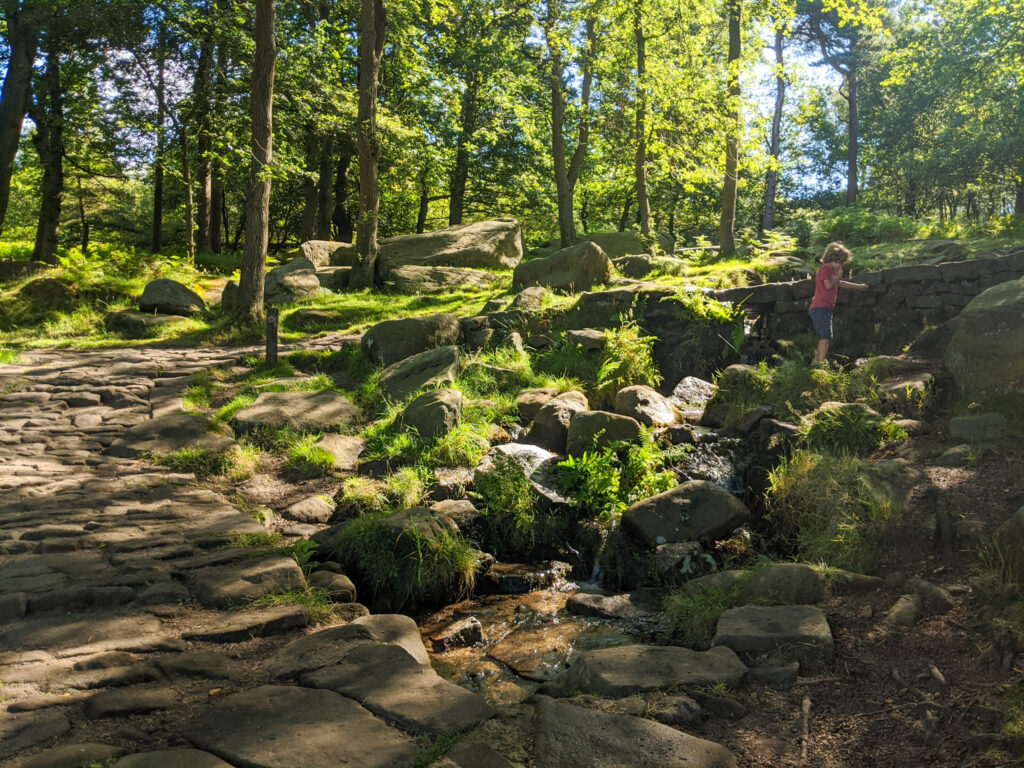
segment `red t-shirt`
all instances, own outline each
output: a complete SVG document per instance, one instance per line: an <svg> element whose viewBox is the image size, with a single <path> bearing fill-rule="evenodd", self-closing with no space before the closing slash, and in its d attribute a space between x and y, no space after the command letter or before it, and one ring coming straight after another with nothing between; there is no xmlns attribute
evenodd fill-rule
<svg viewBox="0 0 1024 768"><path fill-rule="evenodd" d="M825 263L819 268L815 280L815 291L810 308L812 309L821 307L829 309L833 309L836 303L838 284L837 280L831 289L826 287L826 280L833 281L838 277L839 273L833 264Z"/></svg>

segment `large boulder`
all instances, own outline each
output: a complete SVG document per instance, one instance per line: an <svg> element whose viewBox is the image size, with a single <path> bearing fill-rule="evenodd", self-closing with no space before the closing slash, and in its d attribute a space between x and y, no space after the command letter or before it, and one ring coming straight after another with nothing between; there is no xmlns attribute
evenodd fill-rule
<svg viewBox="0 0 1024 768"><path fill-rule="evenodd" d="M383 321L373 326L365 333L362 339L363 349L378 362L389 365L426 351L440 347L453 345L459 340L460 324L458 318L450 313Z"/></svg>
<svg viewBox="0 0 1024 768"><path fill-rule="evenodd" d="M405 265L392 268L385 279L397 290L406 293L424 293L428 294L441 293L456 289L486 289L501 278L495 273L478 269L455 267Z"/></svg>
<svg viewBox="0 0 1024 768"><path fill-rule="evenodd" d="M345 397L331 390L315 392L269 392L260 394L252 404L238 411L234 419L235 425L242 431L264 428L274 429L289 428L299 432L338 432L343 427L350 426L362 417L358 407Z"/></svg>
<svg viewBox="0 0 1024 768"><path fill-rule="evenodd" d="M677 421L677 415L675 409L669 400L650 387L643 385L636 385L623 388L616 394L615 403L615 410L618 414L630 417L647 426L671 425Z"/></svg>
<svg viewBox="0 0 1024 768"><path fill-rule="evenodd" d="M297 247L291 254L296 258L306 257L315 267L336 266L351 266L352 264L347 262L343 264L344 256L339 256L339 262L335 265L334 254L339 251L346 255L350 253L354 255L356 248L352 244L326 240L308 240Z"/></svg>
<svg viewBox="0 0 1024 768"><path fill-rule="evenodd" d="M444 346L417 354L390 365L381 372L379 379L379 385L385 396L395 401L402 401L419 390L444 386L455 381L461 361L461 354L456 346Z"/></svg>
<svg viewBox="0 0 1024 768"><path fill-rule="evenodd" d="M585 395L577 391L570 391L557 396L548 401L536 414L531 427L524 441L563 455L566 451L569 424L574 414L588 410L589 405Z"/></svg>
<svg viewBox="0 0 1024 768"><path fill-rule="evenodd" d="M307 258L301 257L266 273L264 303L270 305L289 304L315 297L321 290L320 281L316 274L316 265Z"/></svg>
<svg viewBox="0 0 1024 768"><path fill-rule="evenodd" d="M640 444L643 439L643 431L639 422L632 418L602 411L585 411L576 413L571 416L567 434L566 451L569 456L577 457L588 451L599 450L612 442L624 442L632 444Z"/></svg>
<svg viewBox="0 0 1024 768"><path fill-rule="evenodd" d="M599 246L611 259L640 254L649 254L651 250L650 246L644 243L636 232L631 231L588 234L581 238L581 242L592 242ZM657 233L657 240L659 248L666 253L672 253L674 246L674 239L666 234Z"/></svg>
<svg viewBox="0 0 1024 768"><path fill-rule="evenodd" d="M703 480L692 480L632 505L623 513L621 524L623 530L650 547L672 542L683 542L717 538L726 535L749 520L750 512L744 504L715 483Z"/></svg>
<svg viewBox="0 0 1024 768"><path fill-rule="evenodd" d="M79 296L76 288L54 278L44 277L33 280L22 287L17 293L18 297L29 302L34 311L52 311L71 309ZM180 314L176 312L171 314Z"/></svg>
<svg viewBox="0 0 1024 768"><path fill-rule="evenodd" d="M524 288L535 285L568 292L578 292L588 290L595 286L608 283L613 276L613 266L611 261L600 247L592 243L584 242L560 250L545 258L534 259L520 264L515 270L513 276L513 288Z"/></svg>
<svg viewBox="0 0 1024 768"><path fill-rule="evenodd" d="M147 284L139 301L139 309L143 312L155 312L173 315L191 315L203 312L205 308L205 304L202 298L181 283L168 279L158 279Z"/></svg>
<svg viewBox="0 0 1024 768"><path fill-rule="evenodd" d="M508 471L509 467L518 466L524 476L529 479L534 490L550 504L564 504L568 502L557 490L556 466L560 457L556 454L537 446L517 443L495 445L474 470L474 481L479 486L481 477L495 472Z"/></svg>
<svg viewBox="0 0 1024 768"><path fill-rule="evenodd" d="M408 265L464 267L487 269L511 269L521 261L523 253L523 238L518 222L510 218L500 218L495 220L458 225L428 233L387 238L381 241L378 271L387 275L394 268Z"/></svg>
<svg viewBox="0 0 1024 768"><path fill-rule="evenodd" d="M44 271L53 267L43 262L29 261L19 261L8 259L0 259L0 282L12 281Z"/></svg>
<svg viewBox="0 0 1024 768"><path fill-rule="evenodd" d="M225 285L221 295L221 299L220 304L222 312L226 315L230 315L234 312L239 296L239 283L233 280L229 280Z"/></svg>
<svg viewBox="0 0 1024 768"><path fill-rule="evenodd" d="M954 333L944 353L944 361L962 398L1014 415L1019 414L1024 406L1024 277L991 287L975 297L953 321Z"/></svg>
<svg viewBox="0 0 1024 768"><path fill-rule="evenodd" d="M461 422L463 403L463 393L456 389L444 388L425 393L411 401L402 413L402 421L405 426L416 430L421 439L427 440L450 431Z"/></svg>

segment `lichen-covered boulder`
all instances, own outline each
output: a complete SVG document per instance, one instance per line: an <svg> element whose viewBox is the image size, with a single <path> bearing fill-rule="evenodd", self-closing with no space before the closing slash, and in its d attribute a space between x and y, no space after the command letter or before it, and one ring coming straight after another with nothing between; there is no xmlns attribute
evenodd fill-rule
<svg viewBox="0 0 1024 768"><path fill-rule="evenodd" d="M569 424L573 415L588 410L588 400L582 392L572 391L554 397L543 406L534 417L532 425L524 441L560 454L565 454Z"/></svg>
<svg viewBox="0 0 1024 768"><path fill-rule="evenodd" d="M438 314L432 315L383 321L368 329L362 339L363 349L378 362L389 365L422 352L440 347L454 345L458 340L461 328L458 318L451 314Z"/></svg>
<svg viewBox="0 0 1024 768"><path fill-rule="evenodd" d="M321 290L321 285L316 273L316 266L308 258L300 257L267 273L265 281L265 291L264 300L266 305L275 305L293 303L315 297Z"/></svg>
<svg viewBox="0 0 1024 768"><path fill-rule="evenodd" d="M616 394L615 403L615 410L618 414L630 417L647 426L657 426L674 424L677 420L677 415L674 407L669 400L650 387L643 385L636 385L623 388Z"/></svg>
<svg viewBox="0 0 1024 768"><path fill-rule="evenodd" d="M523 239L519 223L513 218L501 218L493 220L458 225L427 233L404 235L385 239L380 242L380 254L377 267L382 274L389 274L394 268L409 265L463 267L486 269L511 269L522 260L523 252Z"/></svg>
<svg viewBox="0 0 1024 768"><path fill-rule="evenodd" d="M500 275L484 270L458 267L436 266L403 265L391 269L386 276L386 281L399 291L406 293L423 293L427 294L442 293L449 290L471 288L484 290L500 279Z"/></svg>
<svg viewBox="0 0 1024 768"><path fill-rule="evenodd" d="M456 389L444 388L425 393L411 401L402 413L402 424L416 430L421 439L428 440L450 431L461 422L463 403L463 393Z"/></svg>
<svg viewBox="0 0 1024 768"><path fill-rule="evenodd" d="M547 257L535 259L521 263L515 270L513 277L513 287L521 289L536 285L567 292L579 292L588 290L597 285L606 284L611 280L614 270L612 262L600 247L592 243L585 242L562 249Z"/></svg>
<svg viewBox="0 0 1024 768"><path fill-rule="evenodd" d="M584 453L599 450L611 443L622 442L639 445L643 439L643 431L640 423L631 417L600 411L585 411L572 414L567 432L566 451L569 456L579 457Z"/></svg>
<svg viewBox="0 0 1024 768"><path fill-rule="evenodd" d="M701 480L693 480L634 504L623 513L621 524L622 530L650 547L672 542L683 542L717 538L726 535L750 519L750 511L743 503L713 482Z"/></svg>
<svg viewBox="0 0 1024 768"><path fill-rule="evenodd" d="M191 315L203 312L205 308L205 303L199 295L180 283L169 279L158 279L147 284L139 301L139 309L143 312L155 312L174 315Z"/></svg>

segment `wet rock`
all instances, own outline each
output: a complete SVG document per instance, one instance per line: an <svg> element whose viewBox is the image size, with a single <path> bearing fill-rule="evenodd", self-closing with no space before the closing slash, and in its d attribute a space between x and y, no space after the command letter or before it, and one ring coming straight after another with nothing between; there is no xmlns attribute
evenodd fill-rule
<svg viewBox="0 0 1024 768"><path fill-rule="evenodd" d="M361 645L350 651L340 663L302 675L301 682L305 686L332 690L354 699L371 711L410 732L436 734L461 732L488 719L495 713L481 698L439 676L428 666L421 665L400 647L392 645Z"/></svg>
<svg viewBox="0 0 1024 768"><path fill-rule="evenodd" d="M584 452L594 452L613 442L624 442L635 445L640 444L644 438L643 430L638 422L632 418L603 411L583 411L571 415L566 437L566 453L570 456L580 457Z"/></svg>
<svg viewBox="0 0 1024 768"><path fill-rule="evenodd" d="M219 455L237 446L232 438L210 431L210 422L206 417L195 414L178 413L146 421L130 429L108 446L105 452L111 456L126 458L137 458L141 452L160 456L170 454L186 448L204 450Z"/></svg>
<svg viewBox="0 0 1024 768"><path fill-rule="evenodd" d="M429 440L449 432L461 423L463 404L463 396L460 390L444 388L425 393L411 401L404 410L401 416L402 424L415 430L422 440Z"/></svg>
<svg viewBox="0 0 1024 768"><path fill-rule="evenodd" d="M589 406L585 394L573 391L556 396L546 403L535 415L530 430L523 439L527 442L558 454L565 454L569 424L574 414L587 411Z"/></svg>
<svg viewBox="0 0 1024 768"><path fill-rule="evenodd" d="M640 693L669 690L676 687L725 685L736 687L746 672L746 667L731 649L720 646L703 652L672 646L646 646L634 645L583 652L569 668L543 686L541 692L549 696L564 697L584 693L613 698L621 698Z"/></svg>
<svg viewBox="0 0 1024 768"><path fill-rule="evenodd" d="M803 669L812 670L819 669L832 662L834 646L832 634L824 613L814 606L792 605L769 607L747 605L725 611L719 619L713 645L728 647L745 658L769 657L789 661L798 661Z"/></svg>
<svg viewBox="0 0 1024 768"><path fill-rule="evenodd" d="M696 559L700 556L701 548L699 542L678 542L662 544L656 547L654 559L655 569L659 579L667 583L675 583L692 574Z"/></svg>
<svg viewBox="0 0 1024 768"><path fill-rule="evenodd" d="M388 366L380 375L379 382L382 391L392 400L401 401L420 389L440 387L454 382L461 362L461 354L456 346L446 346L420 353Z"/></svg>
<svg viewBox="0 0 1024 768"><path fill-rule="evenodd" d="M571 566L566 563L555 561L535 564L494 564L478 581L477 588L479 592L486 594L525 594L540 589L545 589L553 586L566 577L571 571Z"/></svg>
<svg viewBox="0 0 1024 768"><path fill-rule="evenodd" d="M288 519L304 523L327 523L334 514L335 508L334 503L322 496L311 496L296 502L283 511L283 516Z"/></svg>
<svg viewBox="0 0 1024 768"><path fill-rule="evenodd" d="M529 424L541 409L545 405L558 394L558 390L551 387L523 390L518 396L516 402L520 423Z"/></svg>
<svg viewBox="0 0 1024 768"><path fill-rule="evenodd" d="M193 315L205 311L205 303L199 295L180 283L169 279L157 279L147 284L139 300L139 308L141 312L148 313L154 312L172 315Z"/></svg>
<svg viewBox="0 0 1024 768"><path fill-rule="evenodd" d="M750 513L744 504L714 483L702 480L693 480L632 505L623 513L621 525L623 530L651 548L665 543L695 541L716 538L726 535L750 519Z"/></svg>
<svg viewBox="0 0 1024 768"><path fill-rule="evenodd" d="M185 727L185 735L195 745L225 758L230 764L280 768L334 768L340 764L378 768L411 764L420 749L414 741L375 717L353 700L326 690L312 690L288 686L264 686L229 696L207 708Z"/></svg>
<svg viewBox="0 0 1024 768"><path fill-rule="evenodd" d="M545 696L538 696L536 700L536 733L534 752L536 768L611 768L615 766L629 766L633 768L735 768L737 764L731 752L720 745L688 735L665 725L641 718L595 711L558 702Z"/></svg>
<svg viewBox="0 0 1024 768"><path fill-rule="evenodd" d="M615 396L615 413L633 418L645 426L654 426L669 425L677 422L677 415L674 407L670 401L650 387L639 385L622 388Z"/></svg>
<svg viewBox="0 0 1024 768"><path fill-rule="evenodd" d="M184 748L177 748L167 750L138 753L121 758L117 764L121 768L182 768L186 766L190 768L232 768L230 764L223 761L214 755L200 750Z"/></svg>
<svg viewBox="0 0 1024 768"><path fill-rule="evenodd" d="M513 288L522 288L538 285L551 289L572 292L577 292L589 290L596 285L605 284L611 280L614 270L611 261L600 247L592 243L583 242L560 250L545 258L540 258L520 263L516 268L513 275Z"/></svg>
<svg viewBox="0 0 1024 768"><path fill-rule="evenodd" d="M650 606L645 607L629 593L608 596L581 592L573 596L566 605L568 612L578 615L609 619L642 620L652 618L655 614L649 610Z"/></svg>
<svg viewBox="0 0 1024 768"><path fill-rule="evenodd" d="M234 423L242 432L263 428L276 429L289 428L299 432L337 432L343 427L350 426L361 418L361 411L347 398L330 389L317 392L267 392L260 394L254 402L236 413Z"/></svg>
<svg viewBox="0 0 1024 768"><path fill-rule="evenodd" d="M324 590L331 602L348 603L355 603L357 599L356 587L347 575L320 570L312 573L309 579L310 586Z"/></svg>
<svg viewBox="0 0 1024 768"><path fill-rule="evenodd" d="M230 643L243 642L252 638L284 633L292 629L305 627L309 621L308 611L303 605L284 605L248 609L232 614L231 618L217 626L183 633L182 638L187 640L216 643Z"/></svg>
<svg viewBox="0 0 1024 768"><path fill-rule="evenodd" d="M451 314L437 314L424 316L383 321L369 328L362 338L362 346L366 353L377 362L386 365L390 365L423 352L441 347L451 346L458 341L460 332L460 323L457 317Z"/></svg>
<svg viewBox="0 0 1024 768"><path fill-rule="evenodd" d="M483 641L483 632L481 623L476 617L470 616L451 623L431 636L432 649L436 652L442 652L475 645Z"/></svg>

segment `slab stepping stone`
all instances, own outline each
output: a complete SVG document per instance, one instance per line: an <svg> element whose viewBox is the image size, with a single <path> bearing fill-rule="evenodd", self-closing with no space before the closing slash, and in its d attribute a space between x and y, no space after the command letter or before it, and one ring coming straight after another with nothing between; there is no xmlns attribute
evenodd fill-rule
<svg viewBox="0 0 1024 768"><path fill-rule="evenodd" d="M148 713L172 708L179 703L179 697L172 689L139 687L104 690L85 700L83 710L86 717L90 719L96 719Z"/></svg>
<svg viewBox="0 0 1024 768"><path fill-rule="evenodd" d="M290 557L277 555L246 560L214 569L196 571L190 588L197 600L205 606L223 608L243 604L267 594L276 594L305 589L306 583L302 572L295 560Z"/></svg>
<svg viewBox="0 0 1024 768"><path fill-rule="evenodd" d="M331 691L306 689L289 686L264 686L230 696L208 708L185 727L185 735L195 746L219 756L232 765L266 768L335 768L340 765L364 768L394 768L411 765L420 749L414 740L382 722L354 701Z"/></svg>
<svg viewBox="0 0 1024 768"><path fill-rule="evenodd" d="M116 764L121 768L185 768L232 768L232 766L209 752L193 749L180 748L167 750L139 753L121 758Z"/></svg>
<svg viewBox="0 0 1024 768"><path fill-rule="evenodd" d="M32 756L22 763L20 768L79 768L96 764L106 765L110 760L124 754L124 749L117 746L91 742L75 743L49 749Z"/></svg>
<svg viewBox="0 0 1024 768"><path fill-rule="evenodd" d="M150 453L157 456L169 454L186 448L204 450L221 455L237 445L232 438L210 431L209 419L196 414L179 413L145 421L129 429L120 437L110 444L106 451L107 455L123 458L137 458L140 453Z"/></svg>
<svg viewBox="0 0 1024 768"><path fill-rule="evenodd" d="M798 563L779 563L755 570L739 595L739 602L767 605L790 604L802 604L806 605L821 602L825 596L825 584L821 573L809 565Z"/></svg>
<svg viewBox="0 0 1024 768"><path fill-rule="evenodd" d="M556 701L545 696L537 696L535 707L536 734L533 752L535 768L617 768L624 765L633 768L737 768L736 759L728 749L716 743L695 737L649 719L596 711Z"/></svg>
<svg viewBox="0 0 1024 768"><path fill-rule="evenodd" d="M584 693L613 698L623 698L634 694L665 690L676 687L699 686L712 686L724 683L730 687L736 687L748 669L731 649L720 647L704 651L696 651L676 646L648 646L634 645L588 651L581 654L570 668L543 686L542 692L550 696L563 697Z"/></svg>
<svg viewBox="0 0 1024 768"><path fill-rule="evenodd" d="M368 628L355 624L349 624L320 630L291 641L274 654L265 666L267 672L277 678L290 678L340 662L355 647L375 642Z"/></svg>
<svg viewBox="0 0 1024 768"><path fill-rule="evenodd" d="M225 655L213 652L190 652L166 656L156 660L156 665L168 678L229 679L238 676L241 671L241 666L239 662Z"/></svg>
<svg viewBox="0 0 1024 768"><path fill-rule="evenodd" d="M825 614L817 607L806 605L792 605L768 607L747 605L725 611L719 619L713 645L717 647L728 647L742 656L752 658L769 657L784 661L798 661L805 671L819 669L832 661L834 654L834 642Z"/></svg>
<svg viewBox="0 0 1024 768"><path fill-rule="evenodd" d="M92 689L125 686L149 682L154 682L160 679L159 671L147 664L135 664L127 666L122 666L85 670L69 674L52 681L57 684L76 689Z"/></svg>
<svg viewBox="0 0 1024 768"><path fill-rule="evenodd" d="M26 622L0 635L0 647L10 650L24 649L45 650L59 650L100 643L118 644L122 643L135 643L140 636L157 634L162 626L158 618L150 616L113 616L98 614L87 619L68 621L66 616Z"/></svg>
<svg viewBox="0 0 1024 768"><path fill-rule="evenodd" d="M399 646L373 644L360 646L351 650L340 663L301 676L300 680L305 686L329 689L356 700L372 712L410 732L438 734L464 731L490 718L495 712L482 698L442 678L428 666L423 666Z"/></svg>
<svg viewBox="0 0 1024 768"><path fill-rule="evenodd" d="M317 446L331 455L333 459L335 469L344 472L351 472L356 470L358 463L358 458L364 447L364 441L358 438L334 434L327 434L318 441Z"/></svg>
<svg viewBox="0 0 1024 768"><path fill-rule="evenodd" d="M295 503L284 510L283 514L285 518L304 523L327 523L334 514L335 506L333 502L322 496L310 496Z"/></svg>
<svg viewBox="0 0 1024 768"><path fill-rule="evenodd" d="M264 428L274 429L289 428L299 432L335 432L358 421L361 417L360 409L342 394L329 390L314 392L269 392L260 394L253 404L237 412L233 423L242 431Z"/></svg>
<svg viewBox="0 0 1024 768"><path fill-rule="evenodd" d="M222 643L243 642L252 638L284 633L292 629L305 627L308 623L308 610L302 605L280 605L241 611L222 624L212 628L187 632L182 635L183 640Z"/></svg>
<svg viewBox="0 0 1024 768"><path fill-rule="evenodd" d="M417 354L388 366L380 373L379 384L382 392L392 400L401 402L420 389L442 387L453 382L458 372L461 356L458 348L454 346L444 346Z"/></svg>
<svg viewBox="0 0 1024 768"><path fill-rule="evenodd" d="M42 711L8 716L0 719L0 759L6 758L22 750L58 737L70 730L71 724L63 713L46 710Z"/></svg>

